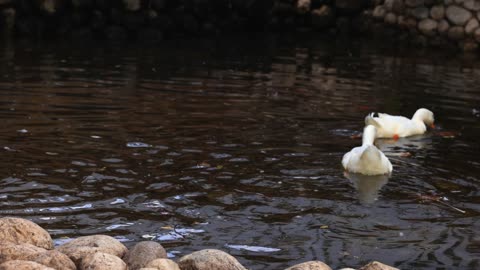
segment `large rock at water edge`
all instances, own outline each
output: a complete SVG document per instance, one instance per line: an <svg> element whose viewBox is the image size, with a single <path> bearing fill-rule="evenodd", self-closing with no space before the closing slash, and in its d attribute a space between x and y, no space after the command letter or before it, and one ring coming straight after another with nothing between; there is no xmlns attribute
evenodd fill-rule
<svg viewBox="0 0 480 270"><path fill-rule="evenodd" d="M178 262L178 264L182 270L246 270L234 257L220 250L212 249L204 249L206 250L201 250L182 257Z"/></svg>
<svg viewBox="0 0 480 270"><path fill-rule="evenodd" d="M320 261L308 261L310 262L306 262L292 266L284 270L331 270L331 268L327 265L324 263Z"/></svg>
<svg viewBox="0 0 480 270"><path fill-rule="evenodd" d="M149 262L145 267L146 268L150 268L158 270L180 270L178 264L173 261L169 259L156 259L154 260Z"/></svg>
<svg viewBox="0 0 480 270"><path fill-rule="evenodd" d="M116 256L107 253L97 252L98 253L93 253L85 257L81 262L79 269L82 270L127 270L127 266L123 260Z"/></svg>
<svg viewBox="0 0 480 270"><path fill-rule="evenodd" d="M73 261L66 255L62 253L55 250L51 250L45 252L33 254L26 257L27 260L36 262L41 264L55 269L70 270L75 270L77 269Z"/></svg>
<svg viewBox="0 0 480 270"><path fill-rule="evenodd" d="M126 255L124 261L128 264L129 270L137 270L141 268L146 266L149 262L156 259L160 259L167 258L167 254L165 250L159 243L152 241L145 241L137 243L133 248L128 251Z"/></svg>
<svg viewBox="0 0 480 270"><path fill-rule="evenodd" d="M48 267L39 263L35 262L20 260L13 260L0 264L0 270L57 270L54 268ZM60 268L58 269L62 269L64 268Z"/></svg>
<svg viewBox="0 0 480 270"><path fill-rule="evenodd" d="M0 219L0 240L5 241L11 242L16 244L20 244L24 243L29 244L46 249L53 249L53 242L48 232L36 224L28 220L19 218L5 217Z"/></svg>
<svg viewBox="0 0 480 270"><path fill-rule="evenodd" d="M449 21L455 25L462 26L472 17L472 13L469 11L463 8L458 6L452 5L453 6L449 6L446 10L446 16Z"/></svg>
<svg viewBox="0 0 480 270"><path fill-rule="evenodd" d="M438 24L437 21L430 19L425 19L421 21L420 21L418 25L420 32L427 36L434 36L436 33L437 28Z"/></svg>
<svg viewBox="0 0 480 270"><path fill-rule="evenodd" d="M34 256L38 254L46 252L46 250L42 248L29 244L16 244L9 242L0 242L0 263L12 260L27 260L30 256Z"/></svg>
<svg viewBox="0 0 480 270"><path fill-rule="evenodd" d="M398 268L392 267L384 264L377 261L373 261L359 269L360 270L399 270Z"/></svg>

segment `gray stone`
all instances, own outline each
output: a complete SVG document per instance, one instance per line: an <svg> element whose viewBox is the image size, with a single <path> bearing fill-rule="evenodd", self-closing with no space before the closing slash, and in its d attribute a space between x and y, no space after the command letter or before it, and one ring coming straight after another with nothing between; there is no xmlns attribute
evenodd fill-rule
<svg viewBox="0 0 480 270"><path fill-rule="evenodd" d="M132 248L128 251L124 259L128 266L130 270L137 270L141 268L146 266L149 262L156 259L160 259L167 258L167 254L164 248L159 243L152 241L143 241L138 243Z"/></svg>
<svg viewBox="0 0 480 270"><path fill-rule="evenodd" d="M450 26L447 20L444 19L439 22L438 21L437 29L438 33L442 35L443 35L447 34L450 27Z"/></svg>
<svg viewBox="0 0 480 270"><path fill-rule="evenodd" d="M219 250L211 249L206 249L204 250L197 251L187 255L183 256L178 262L180 269L185 270L227 270L246 270L234 257L225 252Z"/></svg>
<svg viewBox="0 0 480 270"><path fill-rule="evenodd" d="M366 265L359 269L360 270L399 270L398 268L392 267L376 261L374 261Z"/></svg>
<svg viewBox="0 0 480 270"><path fill-rule="evenodd" d="M327 265L324 263L320 261L310 261L302 263L293 266L286 269L284 270L331 270L331 268Z"/></svg>
<svg viewBox="0 0 480 270"><path fill-rule="evenodd" d="M474 17L470 19L465 26L465 33L468 35L472 34L479 26L479 23L476 18L475 19Z"/></svg>
<svg viewBox="0 0 480 270"><path fill-rule="evenodd" d="M385 19L385 23L390 24L392 25L397 23L397 17L394 13L390 12L386 14Z"/></svg>
<svg viewBox="0 0 480 270"><path fill-rule="evenodd" d="M433 6L430 10L430 15L432 19L439 20L443 19L445 15L445 9L443 5L435 5L437 6Z"/></svg>
<svg viewBox="0 0 480 270"><path fill-rule="evenodd" d="M374 10L373 9L373 13L372 15L374 18L383 20L385 16L386 12L386 9L382 6L376 6Z"/></svg>
<svg viewBox="0 0 480 270"><path fill-rule="evenodd" d="M411 7L416 7L423 6L424 4L424 0L406 0L405 2L406 6Z"/></svg>
<svg viewBox="0 0 480 270"><path fill-rule="evenodd" d="M420 32L427 36L433 36L436 34L437 26L438 25L437 21L430 19L427 18L419 22L418 26Z"/></svg>
<svg viewBox="0 0 480 270"><path fill-rule="evenodd" d="M472 16L471 12L461 7L452 5L453 6L449 6L446 10L446 15L447 19L455 25L463 26Z"/></svg>
<svg viewBox="0 0 480 270"><path fill-rule="evenodd" d="M456 26L449 28L449 29L447 34L449 39L455 40L459 40L463 39L465 35L464 32L464 28L460 26Z"/></svg>
<svg viewBox="0 0 480 270"><path fill-rule="evenodd" d="M465 0L465 2L463 4L464 7L469 10L474 11L480 11L480 1L478 0Z"/></svg>
<svg viewBox="0 0 480 270"><path fill-rule="evenodd" d="M410 14L414 17L419 20L425 19L429 17L429 9L425 7L419 7L412 9L410 12Z"/></svg>

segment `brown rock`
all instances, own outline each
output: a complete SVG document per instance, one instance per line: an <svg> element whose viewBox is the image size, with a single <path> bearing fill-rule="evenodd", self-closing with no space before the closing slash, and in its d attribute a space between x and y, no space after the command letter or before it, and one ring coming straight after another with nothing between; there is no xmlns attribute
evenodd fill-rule
<svg viewBox="0 0 480 270"><path fill-rule="evenodd" d="M81 270L127 270L127 266L123 260L116 256L107 253L97 252L98 253L93 253L85 257L82 261L79 268Z"/></svg>
<svg viewBox="0 0 480 270"><path fill-rule="evenodd" d="M446 16L449 21L455 25L463 26L472 16L471 12L461 7L453 5L450 5L446 10Z"/></svg>
<svg viewBox="0 0 480 270"><path fill-rule="evenodd" d="M413 18L408 18L405 20L405 24L408 29L417 29L417 21Z"/></svg>
<svg viewBox="0 0 480 270"><path fill-rule="evenodd" d="M127 263L130 270L136 270L140 268L144 267L151 261L157 259L167 258L167 254L165 250L159 243L151 241L144 241L138 243L131 249L127 253L125 257L125 262Z"/></svg>
<svg viewBox="0 0 480 270"><path fill-rule="evenodd" d="M419 20L425 19L429 17L429 13L430 11L428 8L424 7L418 7L409 11L409 14L415 18Z"/></svg>
<svg viewBox="0 0 480 270"><path fill-rule="evenodd" d="M469 52L476 51L478 49L479 45L476 41L472 40L465 40L459 43L460 49L464 51L465 52Z"/></svg>
<svg viewBox="0 0 480 270"><path fill-rule="evenodd" d="M130 11L136 11L140 10L141 6L141 1L139 0L123 0L125 8L126 9Z"/></svg>
<svg viewBox="0 0 480 270"><path fill-rule="evenodd" d="M234 257L222 251L213 249L205 249L183 256L178 262L179 267L183 270L246 270Z"/></svg>
<svg viewBox="0 0 480 270"><path fill-rule="evenodd" d="M385 16L385 23L390 24L392 25L397 23L397 17L394 13L390 12Z"/></svg>
<svg viewBox="0 0 480 270"><path fill-rule="evenodd" d="M76 246L74 247L70 247L66 248L58 249L58 251L68 256L74 263L78 268L81 264L82 260L92 254L97 253L102 253L104 249L96 247L80 246Z"/></svg>
<svg viewBox="0 0 480 270"><path fill-rule="evenodd" d="M28 220L19 218L5 217L0 219L0 238L2 241L6 241L18 244L26 243L29 244L46 249L53 249L53 242L48 232L36 224Z"/></svg>
<svg viewBox="0 0 480 270"><path fill-rule="evenodd" d="M301 14L305 14L309 12L310 11L311 1L312 0L298 0L297 2L296 9L297 7L297 12Z"/></svg>
<svg viewBox="0 0 480 270"><path fill-rule="evenodd" d="M66 255L55 250L50 250L52 251L48 251L40 253L33 254L29 256L26 257L26 260L33 261L49 267L51 267L55 269L70 270L75 270L77 269L75 265L71 259Z"/></svg>
<svg viewBox="0 0 480 270"><path fill-rule="evenodd" d="M404 11L405 7L404 2L401 0L385 0L384 6L387 11L391 11L397 14L401 14Z"/></svg>
<svg viewBox="0 0 480 270"><path fill-rule="evenodd" d="M463 6L467 9L473 11L480 11L480 1L476 0L466 0L463 2Z"/></svg>
<svg viewBox="0 0 480 270"><path fill-rule="evenodd" d="M180 270L178 264L171 260L167 259L156 259L154 260L149 262L146 266L146 268L152 268L158 270Z"/></svg>
<svg viewBox="0 0 480 270"><path fill-rule="evenodd" d="M460 26L456 26L449 28L449 29L447 33L448 37L453 40L460 40L464 38L464 28Z"/></svg>
<svg viewBox="0 0 480 270"><path fill-rule="evenodd" d="M448 30L449 30L450 26L447 20L442 20L438 23L437 28L438 33L442 35L447 34Z"/></svg>
<svg viewBox="0 0 480 270"><path fill-rule="evenodd" d="M405 0L405 2L406 6L410 7L414 7L423 6L424 4L424 0Z"/></svg>
<svg viewBox="0 0 480 270"><path fill-rule="evenodd" d="M476 18L475 19L474 17L470 19L465 26L465 33L468 35L472 34L479 26L479 23Z"/></svg>
<svg viewBox="0 0 480 270"><path fill-rule="evenodd" d="M0 265L0 270L56 270L53 268L51 268L41 264L35 262L20 260L10 260L12 261L5 262L1 264Z"/></svg>
<svg viewBox="0 0 480 270"><path fill-rule="evenodd" d="M425 19L421 21L420 21L418 25L420 32L427 36L434 36L436 33L438 23L434 20L430 19Z"/></svg>
<svg viewBox="0 0 480 270"><path fill-rule="evenodd" d="M12 260L25 260L29 257L45 252L47 250L28 244L16 244L8 242L0 242L0 263Z"/></svg>
<svg viewBox="0 0 480 270"><path fill-rule="evenodd" d="M373 11L372 16L377 19L383 20L385 16L386 12L386 9L382 6L376 6L374 10Z"/></svg>
<svg viewBox="0 0 480 270"><path fill-rule="evenodd" d="M443 19L445 15L445 7L442 5L435 5L437 6L433 6L430 10L430 15L432 19L439 20Z"/></svg>
<svg viewBox="0 0 480 270"><path fill-rule="evenodd" d="M147 267L149 268L141 268L138 270L158 270L158 268L153 268Z"/></svg>
<svg viewBox="0 0 480 270"><path fill-rule="evenodd" d="M81 247L88 247L93 248L100 252L107 253L119 257L123 257L127 251L127 248L120 242L114 238L110 236L104 235L93 235L89 236L85 236L77 238L69 242L58 247L57 250L68 255L65 251L70 250Z"/></svg>
<svg viewBox="0 0 480 270"><path fill-rule="evenodd" d="M360 270L400 270L397 268L395 268L381 263L376 261L373 261L359 269Z"/></svg>
<svg viewBox="0 0 480 270"><path fill-rule="evenodd" d="M310 262L306 262L299 264L295 265L284 270L331 270L331 268L327 265L324 263L320 261L308 261Z"/></svg>

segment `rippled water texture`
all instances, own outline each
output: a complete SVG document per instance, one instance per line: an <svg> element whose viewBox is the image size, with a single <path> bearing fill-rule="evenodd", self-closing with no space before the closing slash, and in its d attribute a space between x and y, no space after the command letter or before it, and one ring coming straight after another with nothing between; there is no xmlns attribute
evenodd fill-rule
<svg viewBox="0 0 480 270"><path fill-rule="evenodd" d="M264 39L247 37L225 41L178 41L155 47L101 45L11 44L1 47L0 110L0 216L11 215L28 218L48 229L58 244L69 238L89 234L110 234L131 245L137 241L151 239L161 242L175 258L203 248L216 248L230 252L250 269L277 269L308 260L319 259L336 268L346 266L358 267L373 259L405 269L478 269L480 265L480 163L479 159L480 111L480 68L475 59L443 54L427 55L375 47L365 43ZM340 163L342 155L361 142L357 137L363 126L363 118L371 110L411 116L418 107L426 107L435 112L437 128L424 135L397 141L376 141L395 165L393 177L366 179L352 175L344 176Z"/></svg>

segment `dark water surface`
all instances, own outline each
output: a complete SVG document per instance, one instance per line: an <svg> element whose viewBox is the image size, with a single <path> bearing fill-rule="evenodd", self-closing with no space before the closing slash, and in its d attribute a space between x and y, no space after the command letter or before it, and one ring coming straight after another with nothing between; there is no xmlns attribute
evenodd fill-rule
<svg viewBox="0 0 480 270"><path fill-rule="evenodd" d="M373 259L405 269L480 269L480 241L480 66L475 59L443 53L427 54L379 48L359 42L285 40L273 38L256 39L247 37L223 41L184 40L160 46L132 46L64 44L10 44L1 46L0 87L0 214L29 218L49 230L58 245L70 237L92 234L111 234L129 246L138 241L152 239L161 242L175 259L196 250L214 248L229 252L250 269L279 269L308 260L322 260L334 267L358 267ZM353 176L345 177L340 162L342 155L361 142L355 135L362 129L364 116L371 110L411 116L418 107L426 107L435 112L437 128L423 136L393 141L385 140L377 142L394 164L394 172L391 178L364 179Z"/></svg>

